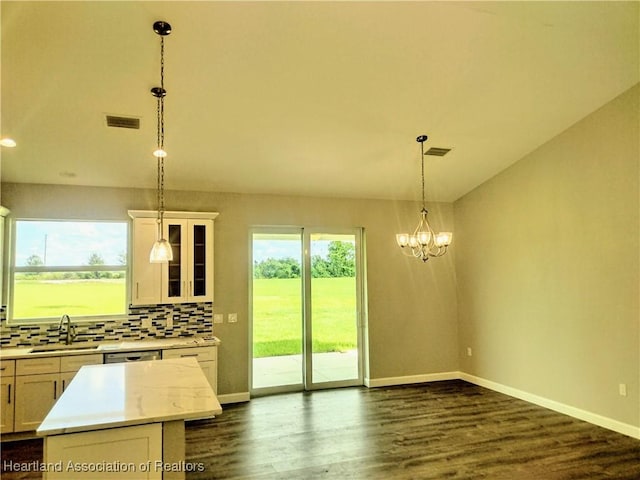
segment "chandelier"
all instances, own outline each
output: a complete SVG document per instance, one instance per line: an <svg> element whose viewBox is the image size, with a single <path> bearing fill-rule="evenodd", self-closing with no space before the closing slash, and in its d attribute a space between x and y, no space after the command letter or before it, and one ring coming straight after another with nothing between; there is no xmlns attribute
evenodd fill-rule
<svg viewBox="0 0 640 480"><path fill-rule="evenodd" d="M168 155L164 148L164 138L165 134L164 121L164 99L167 93L164 87L164 37L171 33L171 26L168 22L158 21L153 24L153 31L160 36L160 86L151 88L151 94L157 99L157 143L156 150L152 153L157 159L157 238L152 247L150 254L150 263L165 263L174 259L171 244L163 237L164 225L164 158Z"/></svg>
<svg viewBox="0 0 640 480"><path fill-rule="evenodd" d="M419 222L412 234L402 233L396 235L396 239L398 246L402 248L406 255L421 259L425 262L432 257L439 257L445 254L452 240L452 232L440 232L436 233L429 224L427 218L428 212L425 205L424 143L428 139L427 135L419 135L416 140L421 146L421 167L422 189L422 208Z"/></svg>

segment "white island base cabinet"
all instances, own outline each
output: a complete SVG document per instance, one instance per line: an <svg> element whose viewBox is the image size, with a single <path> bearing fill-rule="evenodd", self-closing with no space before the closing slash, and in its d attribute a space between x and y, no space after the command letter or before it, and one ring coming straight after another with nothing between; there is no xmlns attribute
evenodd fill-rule
<svg viewBox="0 0 640 480"><path fill-rule="evenodd" d="M52 436L46 437L44 443L44 460L47 470L44 474L44 480L71 480L75 479L102 480L109 478L140 480L174 480L185 479L185 470L190 470L185 461L184 421L170 421L168 422Z"/></svg>
<svg viewBox="0 0 640 480"><path fill-rule="evenodd" d="M152 424L51 436L44 438L44 459L46 470L43 477L46 480L97 479L112 478L138 480L163 479L162 465L156 462L162 462L162 423Z"/></svg>
<svg viewBox="0 0 640 480"><path fill-rule="evenodd" d="M209 383L194 357L152 361L84 366L38 428L37 433L44 438L45 480L109 479L156 479L171 480L184 479L187 471L203 472L203 464L185 462L185 420L210 417L221 413L222 409Z"/></svg>

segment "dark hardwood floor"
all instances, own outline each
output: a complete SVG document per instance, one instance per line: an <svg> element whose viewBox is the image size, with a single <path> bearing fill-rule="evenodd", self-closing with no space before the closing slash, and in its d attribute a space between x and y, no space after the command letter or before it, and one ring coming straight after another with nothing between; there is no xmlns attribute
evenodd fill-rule
<svg viewBox="0 0 640 480"><path fill-rule="evenodd" d="M188 480L231 479L456 479L568 480L573 479L640 479L640 441L462 381L447 381L416 385L373 389L353 388L280 395L254 399L250 403L226 406L222 415L215 419L188 423L187 432L187 463L203 472L187 472ZM42 459L42 442L36 440L2 444L2 461L26 462ZM39 474L9 473L3 470L2 480L41 478Z"/></svg>

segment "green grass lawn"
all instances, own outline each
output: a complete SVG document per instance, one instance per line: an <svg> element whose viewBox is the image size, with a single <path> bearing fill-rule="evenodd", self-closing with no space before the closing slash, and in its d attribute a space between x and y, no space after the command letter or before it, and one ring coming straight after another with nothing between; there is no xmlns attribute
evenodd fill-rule
<svg viewBox="0 0 640 480"><path fill-rule="evenodd" d="M301 328L302 322L301 279L254 279L253 290L253 357L262 357L295 354L300 354L302 350ZM357 340L355 278L317 278L312 280L313 352L318 353L350 350L356 348Z"/></svg>
<svg viewBox="0 0 640 480"><path fill-rule="evenodd" d="M15 283L13 317L18 319L33 318L59 317L65 313L71 316L86 316L104 314L124 314L126 291L125 280L52 281L20 280ZM253 323L254 357L300 354L302 350L302 318L301 279L255 279L254 283L253 300ZM356 348L357 342L355 278L318 278L312 280L313 352L319 353L350 350Z"/></svg>
<svg viewBox="0 0 640 480"><path fill-rule="evenodd" d="M126 284L124 279L111 279L107 280L44 281L32 280L19 280L15 281L13 319L59 317L65 313L71 316L82 316L108 314L124 314L126 307Z"/></svg>

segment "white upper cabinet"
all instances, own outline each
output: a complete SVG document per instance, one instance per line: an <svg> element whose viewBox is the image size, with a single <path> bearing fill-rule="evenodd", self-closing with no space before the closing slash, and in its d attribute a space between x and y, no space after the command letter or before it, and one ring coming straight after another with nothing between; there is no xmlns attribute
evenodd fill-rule
<svg viewBox="0 0 640 480"><path fill-rule="evenodd" d="M149 258L150 251L157 234L157 224L155 218L133 218L131 270L132 277L131 282L131 303L134 305L160 304L161 280L161 264L155 263L150 263Z"/></svg>
<svg viewBox="0 0 640 480"><path fill-rule="evenodd" d="M149 262L149 253L157 234L156 211L129 211L129 215L134 219L133 226L132 290L131 299L133 305L165 303L213 302L214 290L213 260L214 242L214 218L219 214L206 212L165 212L163 236L170 242L173 252L173 260L163 264L153 264Z"/></svg>

